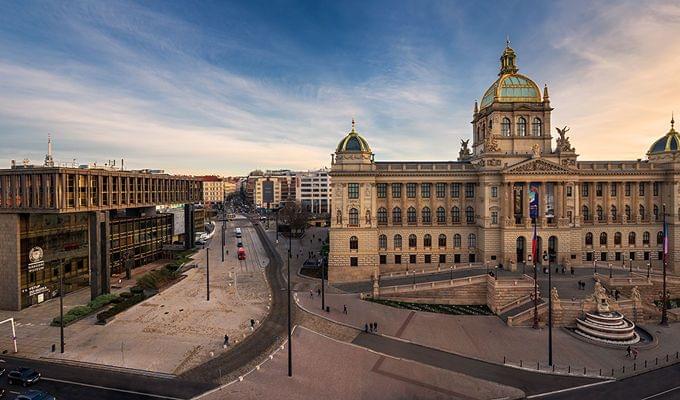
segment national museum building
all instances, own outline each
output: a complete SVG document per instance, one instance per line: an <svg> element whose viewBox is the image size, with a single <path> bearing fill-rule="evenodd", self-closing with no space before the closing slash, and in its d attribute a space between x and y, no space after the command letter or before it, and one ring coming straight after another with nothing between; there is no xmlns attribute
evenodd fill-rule
<svg viewBox="0 0 680 400"><path fill-rule="evenodd" d="M669 266L673 272L680 273L680 269L674 261L680 256L680 244L674 232L680 215L680 134L673 129L652 144L644 160L618 161L580 161L567 136L568 128L558 129L554 147L551 124L551 107L547 85L542 90L528 77L518 73L515 52L507 45L502 55L499 76L474 107L472 145L468 146L469 140L462 141L458 161L376 161L367 141L353 128L339 144L333 157L331 171L333 200L330 235L329 278L331 282L366 280L379 273L441 265L487 262L491 265L527 262L530 255L534 222L529 216L529 191L538 192L539 215L536 221L538 254L548 256L551 262L578 264L594 262L631 263L635 266L661 265L664 210L669 224Z"/></svg>
<svg viewBox="0 0 680 400"><path fill-rule="evenodd" d="M84 287L90 287L92 297L109 292L111 275L158 259L166 245L172 245L177 233L173 227L177 223L175 214L156 212L159 205L173 205L184 208L184 243L187 248L193 246L193 233L198 225L202 229L202 209L198 214L199 222L193 204L202 201L202 182L197 178L144 171L125 171L109 168L78 168L54 166L49 153L44 166L15 165L10 169L0 169L0 309L17 310L43 301L59 294L59 275L63 273L65 293Z"/></svg>

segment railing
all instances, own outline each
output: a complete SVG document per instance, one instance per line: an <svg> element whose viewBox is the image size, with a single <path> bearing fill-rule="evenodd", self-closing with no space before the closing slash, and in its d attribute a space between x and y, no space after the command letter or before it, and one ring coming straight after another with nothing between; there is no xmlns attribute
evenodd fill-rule
<svg viewBox="0 0 680 400"><path fill-rule="evenodd" d="M416 276L440 273L455 271L463 269L481 268L484 266L479 263L468 263L464 264L454 264L451 266L444 266L440 265L435 267L412 269L407 269L403 271L397 271L381 274L380 273L380 278L388 278L408 276L413 276L415 272Z"/></svg>
<svg viewBox="0 0 680 400"><path fill-rule="evenodd" d="M533 318L534 308L532 307L513 316L509 316L506 323L510 326L514 326L518 324L526 321ZM539 304L537 308L539 314L544 311L547 311L547 303L543 302L543 303Z"/></svg>
<svg viewBox="0 0 680 400"><path fill-rule="evenodd" d="M532 300L533 296L533 294L529 294L529 295L524 296L514 300L499 307L497 309L496 313L498 314L502 314L507 311L513 308L524 304Z"/></svg>
<svg viewBox="0 0 680 400"><path fill-rule="evenodd" d="M379 287L379 296L401 293L407 293L422 290L429 290L449 288L464 286L476 283L484 283L487 279L487 274L471 277L459 278L451 280L437 281L393 286Z"/></svg>

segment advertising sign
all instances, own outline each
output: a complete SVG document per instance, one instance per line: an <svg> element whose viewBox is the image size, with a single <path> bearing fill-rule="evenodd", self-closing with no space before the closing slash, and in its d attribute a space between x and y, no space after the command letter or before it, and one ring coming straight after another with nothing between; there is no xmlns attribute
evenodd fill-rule
<svg viewBox="0 0 680 400"><path fill-rule="evenodd" d="M530 186L528 196L529 194L529 214L530 218L538 218L539 208L539 204L538 185L531 183Z"/></svg>
<svg viewBox="0 0 680 400"><path fill-rule="evenodd" d="M274 203L274 182L272 181L264 181L262 185L263 191L263 203L268 204Z"/></svg>

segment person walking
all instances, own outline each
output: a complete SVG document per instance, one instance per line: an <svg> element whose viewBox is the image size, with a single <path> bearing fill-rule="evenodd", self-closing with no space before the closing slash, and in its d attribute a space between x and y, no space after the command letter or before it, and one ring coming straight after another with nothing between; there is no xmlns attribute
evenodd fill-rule
<svg viewBox="0 0 680 400"><path fill-rule="evenodd" d="M253 320L252 318L250 321L251 326L251 330L254 330L255 322L254 318Z"/></svg>
<svg viewBox="0 0 680 400"><path fill-rule="evenodd" d="M631 356L631 354L632 350L630 344L628 347L627 345L626 352L626 357L630 358Z"/></svg>
<svg viewBox="0 0 680 400"><path fill-rule="evenodd" d="M225 348L229 346L229 336L225 334L224 337L224 342L223 347Z"/></svg>
<svg viewBox="0 0 680 400"><path fill-rule="evenodd" d="M638 355L638 350L635 348L632 349L633 359L636 360Z"/></svg>
<svg viewBox="0 0 680 400"><path fill-rule="evenodd" d="M572 265L570 268L570 272L573 277L575 272L574 269L574 268Z"/></svg>
<svg viewBox="0 0 680 400"><path fill-rule="evenodd" d="M373 324L374 326L374 330L377 334L378 329L378 325L377 322L375 322Z"/></svg>
<svg viewBox="0 0 680 400"><path fill-rule="evenodd" d="M317 295L320 296L321 294L321 290L319 287L317 290Z"/></svg>
<svg viewBox="0 0 680 400"><path fill-rule="evenodd" d="M347 315L348 313L347 306L345 305L343 305L343 314Z"/></svg>
<svg viewBox="0 0 680 400"><path fill-rule="evenodd" d="M364 331L365 329L365 333L368 333L369 330L368 325L366 322L365 326Z"/></svg>
<svg viewBox="0 0 680 400"><path fill-rule="evenodd" d="M310 298L313 298L313 292L310 288Z"/></svg>

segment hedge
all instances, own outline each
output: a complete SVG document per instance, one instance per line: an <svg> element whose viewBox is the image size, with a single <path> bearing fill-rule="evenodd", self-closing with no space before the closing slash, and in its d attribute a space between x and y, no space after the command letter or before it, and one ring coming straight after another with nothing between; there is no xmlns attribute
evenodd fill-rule
<svg viewBox="0 0 680 400"><path fill-rule="evenodd" d="M369 299L367 300L384 305L402 309L440 313L454 315L494 315L486 305L460 305L438 304L429 304L405 302L393 300L379 299Z"/></svg>
<svg viewBox="0 0 680 400"><path fill-rule="evenodd" d="M115 302L118 298L118 296L114 294L105 294L99 296L92 300L86 305L77 306L69 310L64 316L64 324L66 325L95 312L109 304ZM60 326L60 317L55 317L50 325L55 326Z"/></svg>
<svg viewBox="0 0 680 400"><path fill-rule="evenodd" d="M97 319L99 322L103 322L112 317L143 301L146 297L142 294L137 294L126 298L120 302L109 309L104 311L97 314Z"/></svg>

